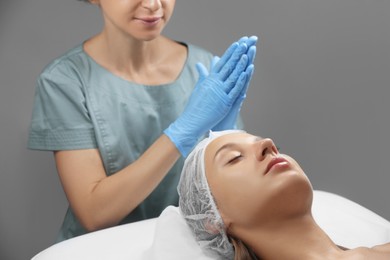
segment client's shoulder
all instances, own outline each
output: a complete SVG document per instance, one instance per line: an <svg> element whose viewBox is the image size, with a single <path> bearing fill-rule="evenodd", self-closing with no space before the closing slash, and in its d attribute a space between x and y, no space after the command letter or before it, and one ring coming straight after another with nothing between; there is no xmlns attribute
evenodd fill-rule
<svg viewBox="0 0 390 260"><path fill-rule="evenodd" d="M346 251L346 258L344 259L351 259L355 260L366 259L387 260L390 259L390 243L379 245L371 248L365 247L361 247Z"/></svg>
<svg viewBox="0 0 390 260"><path fill-rule="evenodd" d="M389 260L390 258L390 243L385 243L387 244L378 245L372 248L372 250L376 251L380 253L384 253L387 254Z"/></svg>

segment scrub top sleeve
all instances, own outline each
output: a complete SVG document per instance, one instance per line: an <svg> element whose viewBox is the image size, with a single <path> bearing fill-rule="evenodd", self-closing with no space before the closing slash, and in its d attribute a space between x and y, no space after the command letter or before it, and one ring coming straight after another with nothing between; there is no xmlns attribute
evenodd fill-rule
<svg viewBox="0 0 390 260"><path fill-rule="evenodd" d="M87 104L81 81L77 75L63 68L61 70L55 68L41 74L37 81L37 86L29 135L28 148L39 150L52 150L50 151L81 149L97 148L93 125L87 108Z"/></svg>

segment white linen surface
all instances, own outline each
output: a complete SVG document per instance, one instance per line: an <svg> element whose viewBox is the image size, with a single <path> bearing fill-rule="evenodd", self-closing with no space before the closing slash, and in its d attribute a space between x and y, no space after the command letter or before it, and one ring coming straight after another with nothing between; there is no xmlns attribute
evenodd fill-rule
<svg viewBox="0 0 390 260"><path fill-rule="evenodd" d="M332 193L321 191L315 191L312 209L313 217L319 225L329 236L336 244L349 248L353 248L361 246L371 247L380 244L390 242L390 222L368 209L356 203L341 196Z"/></svg>
<svg viewBox="0 0 390 260"><path fill-rule="evenodd" d="M44 250L31 259L33 260L126 260L138 260L142 259L142 254L152 245L154 231L156 224L156 219L152 219L129 224L123 225L94 232L67 240L54 245Z"/></svg>
<svg viewBox="0 0 390 260"><path fill-rule="evenodd" d="M95 232L71 239L54 245L37 254L32 260L67 260L73 259L94 260L107 259L120 260L124 259L141 260L180 260L185 259L212 260L203 253L196 243L177 207L170 206L166 208L159 218L123 225ZM339 245L351 248L359 246L372 246L390 242L390 222L373 212L350 200L332 193L315 190L314 194L313 207L313 216L321 227L325 230L333 241Z"/></svg>

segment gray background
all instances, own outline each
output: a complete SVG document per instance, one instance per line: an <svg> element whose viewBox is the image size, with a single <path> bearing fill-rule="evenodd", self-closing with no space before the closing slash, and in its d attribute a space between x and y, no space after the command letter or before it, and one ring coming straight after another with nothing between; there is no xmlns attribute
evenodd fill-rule
<svg viewBox="0 0 390 260"><path fill-rule="evenodd" d="M219 55L234 40L243 35L257 35L261 38L256 61L256 70L243 111L244 120L249 131L260 135L274 138L284 153L289 153L299 161L311 180L315 189L327 190L348 197L390 220L390 209L388 199L390 195L389 157L388 150L390 143L389 103L390 89L390 2L386 0L247 0L240 1L226 0L178 0L175 13L165 33L178 40L188 41L206 48ZM0 259L28 259L51 244L62 221L67 203L57 176L52 154L48 152L27 151L26 145L36 77L48 62L100 30L101 22L98 8L72 0L14 0L0 3L0 227Z"/></svg>

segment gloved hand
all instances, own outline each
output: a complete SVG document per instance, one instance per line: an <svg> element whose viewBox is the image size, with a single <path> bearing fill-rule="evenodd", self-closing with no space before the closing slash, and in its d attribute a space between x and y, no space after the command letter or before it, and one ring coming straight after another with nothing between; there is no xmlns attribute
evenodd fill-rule
<svg viewBox="0 0 390 260"><path fill-rule="evenodd" d="M249 59L248 66L246 70L248 74L247 80L244 87L241 92L239 97L233 105L229 113L216 125L211 129L214 131L220 131L230 129L236 129L238 125L236 125L239 113L241 109L243 102L246 97L246 93L251 79L253 74L254 67L253 63L255 58L256 52L256 44L258 39L255 35L250 37L242 37L239 41L239 43L244 43L248 46L248 50L247 54ZM213 58L211 65L211 72L219 60L218 56ZM207 70L203 65L202 73L201 77L207 76Z"/></svg>
<svg viewBox="0 0 390 260"><path fill-rule="evenodd" d="M200 77L190 97L187 105L183 112L164 132L175 145L185 158L201 136L217 124L231 110L237 99L241 95L249 76L246 70L248 64L247 45L244 43L234 42L227 50L210 73L204 77ZM197 68L200 74L203 68L197 63Z"/></svg>

